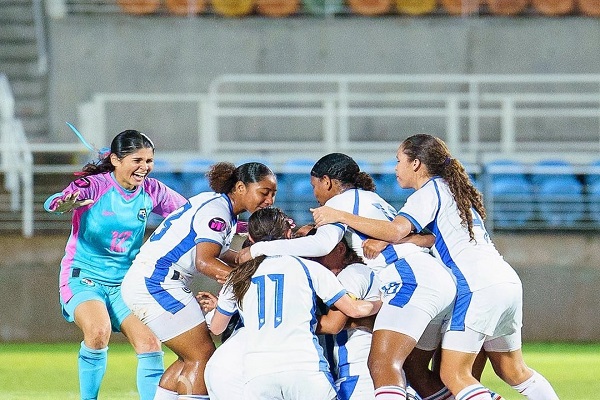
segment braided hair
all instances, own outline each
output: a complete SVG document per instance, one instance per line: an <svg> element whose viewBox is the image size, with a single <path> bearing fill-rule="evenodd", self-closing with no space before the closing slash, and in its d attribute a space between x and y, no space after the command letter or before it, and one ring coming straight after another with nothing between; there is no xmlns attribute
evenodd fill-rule
<svg viewBox="0 0 600 400"><path fill-rule="evenodd" d="M436 137L426 134L416 134L404 140L399 149L408 157L410 161L417 159L426 166L427 170L431 176L440 176L446 181L457 205L462 224L468 230L470 239L474 241L472 207L480 215L482 219L486 219L486 213L481 193L475 187L471 181L463 165L456 159L452 157L448 148L442 140Z"/></svg>

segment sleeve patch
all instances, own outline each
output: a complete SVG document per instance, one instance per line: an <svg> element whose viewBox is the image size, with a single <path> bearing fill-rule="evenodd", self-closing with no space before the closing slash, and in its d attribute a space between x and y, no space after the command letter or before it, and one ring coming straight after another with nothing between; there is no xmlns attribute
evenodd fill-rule
<svg viewBox="0 0 600 400"><path fill-rule="evenodd" d="M90 186L90 181L87 177L84 177L80 178L75 181L74 180L74 185L81 188L86 188Z"/></svg>
<svg viewBox="0 0 600 400"><path fill-rule="evenodd" d="M211 219L208 223L208 227L212 230L217 232L221 232L225 230L227 225L224 219L216 217L216 218Z"/></svg>

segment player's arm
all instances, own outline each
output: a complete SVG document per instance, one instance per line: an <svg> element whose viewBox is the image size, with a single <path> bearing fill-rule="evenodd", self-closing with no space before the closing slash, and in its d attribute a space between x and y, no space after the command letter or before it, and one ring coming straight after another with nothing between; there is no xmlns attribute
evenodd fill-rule
<svg viewBox="0 0 600 400"><path fill-rule="evenodd" d="M350 297L346 295L339 298L333 305L338 309L349 317L354 318L360 318L376 314L379 310L382 304L380 300L371 301L363 300L355 300Z"/></svg>
<svg viewBox="0 0 600 400"><path fill-rule="evenodd" d="M91 199L79 198L81 194L79 190L76 190L72 192L66 192L57 193L51 196L45 201L44 205L44 209L49 212L60 214L71 211L79 207L91 204L95 201Z"/></svg>
<svg viewBox="0 0 600 400"><path fill-rule="evenodd" d="M327 314L318 316L317 319L316 334L336 334L340 332L346 326L348 319L347 315L342 312L335 307L328 310Z"/></svg>
<svg viewBox="0 0 600 400"><path fill-rule="evenodd" d="M195 266L198 271L204 275L209 277L221 283L224 283L232 268L219 258L221 250L221 245L214 242L201 242L196 245L196 251Z"/></svg>
<svg viewBox="0 0 600 400"><path fill-rule="evenodd" d="M231 318L232 313L231 315L224 314L222 310L217 307L212 318L210 325L210 330L213 334L218 335L222 334L226 329Z"/></svg>
<svg viewBox="0 0 600 400"><path fill-rule="evenodd" d="M391 221L366 218L326 206L311 209L316 225L319 227L325 224L340 223L345 224L356 230L373 238L385 241L390 243L397 244L413 231L414 227L408 219L402 216L397 216Z"/></svg>

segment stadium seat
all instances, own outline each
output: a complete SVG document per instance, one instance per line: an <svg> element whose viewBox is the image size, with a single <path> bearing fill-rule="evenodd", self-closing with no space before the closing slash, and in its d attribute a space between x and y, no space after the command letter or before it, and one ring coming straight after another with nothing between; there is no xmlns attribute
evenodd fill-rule
<svg viewBox="0 0 600 400"><path fill-rule="evenodd" d="M479 10L480 4L480 0L440 0L442 6L449 14L454 15L465 15L477 13Z"/></svg>
<svg viewBox="0 0 600 400"><path fill-rule="evenodd" d="M550 227L573 227L583 217L585 209L583 190L583 186L574 173L570 164L561 160L545 160L534 165L532 172L532 181L534 185L534 191L537 208L544 222Z"/></svg>
<svg viewBox="0 0 600 400"><path fill-rule="evenodd" d="M292 180L289 186L289 195L292 200L287 202L284 209L286 213L293 218L297 226L300 226L309 223L314 222L312 215L309 209L314 207L318 207L319 205L314 196L312 186L309 177L305 176L306 177Z"/></svg>
<svg viewBox="0 0 600 400"><path fill-rule="evenodd" d="M510 16L521 14L526 9L529 4L530 0L487 0L488 7L490 12L495 15Z"/></svg>
<svg viewBox="0 0 600 400"><path fill-rule="evenodd" d="M600 179L586 186L588 210L589 209L590 219L600 224Z"/></svg>
<svg viewBox="0 0 600 400"><path fill-rule="evenodd" d="M396 6L397 12L401 14L416 15L423 15L431 13L436 10L437 6L437 0L396 0Z"/></svg>
<svg viewBox="0 0 600 400"><path fill-rule="evenodd" d="M192 15L199 14L205 11L206 7L206 0L165 0L166 7L169 12L176 15Z"/></svg>
<svg viewBox="0 0 600 400"><path fill-rule="evenodd" d="M488 204L491 204L491 218L493 218L494 226L498 228L518 228L523 226L534 217L534 203L533 186L527 177L523 164L510 160L496 160L486 164L484 170L486 178L488 178L486 182L491 185L489 192L493 198L486 199Z"/></svg>
<svg viewBox="0 0 600 400"><path fill-rule="evenodd" d="M595 182L600 182L600 160L597 160L591 163L590 164L590 172L586 173L584 176L584 183L587 185L591 185L597 183Z"/></svg>
<svg viewBox="0 0 600 400"><path fill-rule="evenodd" d="M227 17L241 17L245 16L249 14L253 11L254 4L254 0L212 0L212 6L213 10L216 14L221 15Z"/></svg>
<svg viewBox="0 0 600 400"><path fill-rule="evenodd" d="M154 13L159 9L160 5L160 0L117 0L117 3L121 10L127 13L132 14L141 15Z"/></svg>
<svg viewBox="0 0 600 400"><path fill-rule="evenodd" d="M391 0L346 0L352 13L362 15L368 16L379 15L389 12L391 5Z"/></svg>
<svg viewBox="0 0 600 400"><path fill-rule="evenodd" d="M182 194L187 198L202 192L212 191L205 175L206 171L216 162L210 159L199 158L189 160L183 164L181 173L182 189Z"/></svg>
<svg viewBox="0 0 600 400"><path fill-rule="evenodd" d="M592 17L600 17L600 0L578 0L578 8L581 14Z"/></svg>
<svg viewBox="0 0 600 400"><path fill-rule="evenodd" d="M256 9L259 14L270 17L284 17L292 15L298 12L300 4L300 0L256 0Z"/></svg>
<svg viewBox="0 0 600 400"><path fill-rule="evenodd" d="M314 15L329 15L339 13L343 11L343 0L303 0L304 8L310 13Z"/></svg>
<svg viewBox="0 0 600 400"><path fill-rule="evenodd" d="M574 9L574 0L532 0L532 4L535 10L539 13L543 15L554 16L563 15L571 13Z"/></svg>

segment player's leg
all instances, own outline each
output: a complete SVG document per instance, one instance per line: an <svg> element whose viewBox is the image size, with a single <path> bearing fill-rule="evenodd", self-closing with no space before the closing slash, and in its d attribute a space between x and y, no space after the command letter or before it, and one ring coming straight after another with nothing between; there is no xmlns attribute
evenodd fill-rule
<svg viewBox="0 0 600 400"><path fill-rule="evenodd" d="M96 300L88 300L82 302L75 307L74 314L74 320L77 326L82 330L84 337L79 351L78 360L78 368L81 398L86 400L89 399L97 399L101 383L106 371L108 345L111 333L111 325L109 315L106 306L102 301ZM70 301L77 301L77 295Z"/></svg>
<svg viewBox="0 0 600 400"><path fill-rule="evenodd" d="M210 335L205 322L204 322L164 342L178 357L183 364L175 389L180 395L180 399L182 399L181 395L203 395L207 397L208 392L204 380L204 375L206 364L215 350L215 346ZM175 368L179 369L181 365L176 365Z"/></svg>
<svg viewBox="0 0 600 400"><path fill-rule="evenodd" d="M502 337L494 339L486 343L486 351L495 372L499 377L528 399L535 400L556 400L558 397L551 385L542 375L528 367L525 362L520 348L515 350L505 351L501 351L505 348L511 348L510 343L520 342L520 331L518 340L511 340L510 338Z"/></svg>
<svg viewBox="0 0 600 400"><path fill-rule="evenodd" d="M375 390L375 397L377 400L398 399L403 399L407 396L402 372L403 364L417 342L414 338L405 334L385 329L378 329L373 334L371 348L368 361L369 370L372 378Z"/></svg>
<svg viewBox="0 0 600 400"><path fill-rule="evenodd" d="M160 380L164 372L163 353L160 342L151 330L136 317L130 313L123 321L121 325L121 330L133 346L138 358L137 371L137 386L140 400L153 400Z"/></svg>

